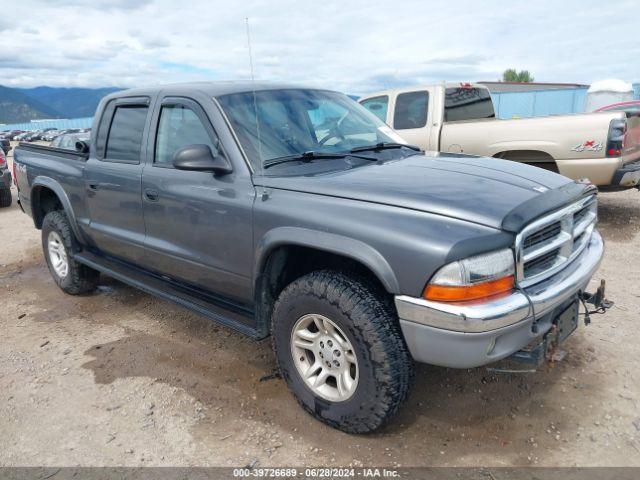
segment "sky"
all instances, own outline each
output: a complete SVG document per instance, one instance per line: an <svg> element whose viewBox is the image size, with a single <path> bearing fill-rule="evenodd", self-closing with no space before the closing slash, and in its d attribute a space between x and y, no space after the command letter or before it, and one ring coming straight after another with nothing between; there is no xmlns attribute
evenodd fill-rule
<svg viewBox="0 0 640 480"><path fill-rule="evenodd" d="M215 1L199 0L4 0L0 24L0 85L27 87L37 86L128 87L201 80L245 80L251 77L246 21L248 17L255 79L263 81L277 81L324 87L358 95L386 88L432 82L498 80L505 68L527 69L540 82L590 83L607 77L640 82L640 41L636 32L640 0L579 1L565 0L410 1L258 0Z"/></svg>

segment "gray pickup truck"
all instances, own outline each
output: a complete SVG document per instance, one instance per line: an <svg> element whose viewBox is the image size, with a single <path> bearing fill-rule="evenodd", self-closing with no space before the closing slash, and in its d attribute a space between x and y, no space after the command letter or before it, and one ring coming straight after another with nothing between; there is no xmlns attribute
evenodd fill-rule
<svg viewBox="0 0 640 480"><path fill-rule="evenodd" d="M597 211L596 188L544 170L504 160L420 151L402 142L383 122L345 95L327 90L261 84L203 83L121 91L104 98L96 113L89 143L78 142L75 151L22 144L15 151L19 204L42 232L44 256L55 282L68 294L92 291L101 273L177 303L259 340L271 335L280 373L302 406L321 421L348 432L368 432L384 424L407 396L413 375L413 361L458 368L478 367L506 357L540 361L577 327L580 303L589 300L603 310L603 289L589 296L584 290L603 256L603 241L595 228Z"/></svg>

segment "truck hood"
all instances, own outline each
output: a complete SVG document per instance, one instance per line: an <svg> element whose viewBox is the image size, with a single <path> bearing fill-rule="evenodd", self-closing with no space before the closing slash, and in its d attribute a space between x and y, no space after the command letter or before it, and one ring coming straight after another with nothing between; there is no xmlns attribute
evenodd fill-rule
<svg viewBox="0 0 640 480"><path fill-rule="evenodd" d="M376 163L344 170L305 176L256 177L255 183L266 188L283 189L375 203L421 211L455 218L509 231L517 231L527 222L548 211L558 208L584 194L589 187L574 182L558 174L512 161L464 155L427 152L402 159Z"/></svg>

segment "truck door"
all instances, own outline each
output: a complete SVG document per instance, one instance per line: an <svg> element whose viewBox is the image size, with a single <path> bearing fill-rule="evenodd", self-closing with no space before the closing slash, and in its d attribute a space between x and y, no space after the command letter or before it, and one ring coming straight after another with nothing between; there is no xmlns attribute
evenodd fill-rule
<svg viewBox="0 0 640 480"><path fill-rule="evenodd" d="M142 155L149 109L150 97L126 97L112 100L105 108L96 135L95 146L84 170L84 177L89 213L89 235L98 248L104 253L129 261L138 262L144 251L144 226L141 193Z"/></svg>
<svg viewBox="0 0 640 480"><path fill-rule="evenodd" d="M230 157L213 125L224 125L223 118L212 100L204 97L197 99L166 96L159 101L154 112L148 146L148 159L142 177L144 219L146 230L147 263L150 268L173 279L199 287L232 300L242 302L252 298L252 208L255 192L247 166L240 168L236 164L232 173L218 174L211 172L176 170L172 163L174 152L187 145L207 145L215 155ZM208 106L212 121L202 106L206 102Z"/></svg>

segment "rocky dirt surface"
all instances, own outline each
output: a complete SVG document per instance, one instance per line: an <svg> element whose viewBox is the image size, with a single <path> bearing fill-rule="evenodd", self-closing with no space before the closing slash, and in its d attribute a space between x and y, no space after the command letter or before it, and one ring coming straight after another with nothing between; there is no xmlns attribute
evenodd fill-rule
<svg viewBox="0 0 640 480"><path fill-rule="evenodd" d="M532 373L494 374L485 369L455 370L419 365L413 393L399 416L376 434L354 436L338 432L318 423L300 409L281 379L274 378L275 364L268 340L257 343L184 309L103 277L99 289L91 295L72 297L58 289L47 271L40 247L40 234L16 204L0 211L0 299L0 465L91 466L284 466L320 465L435 466L640 466L640 351L638 314L640 295L637 255L639 248L640 193L630 192L601 194L600 227L607 242L607 254L596 278L607 278L608 292L617 305L607 316L594 316L592 326L579 328L564 345L568 353L564 361Z"/></svg>

